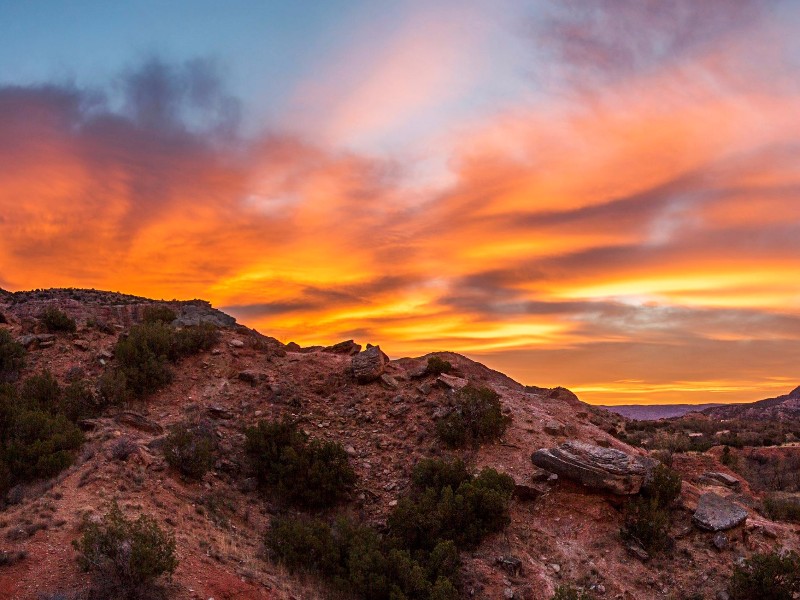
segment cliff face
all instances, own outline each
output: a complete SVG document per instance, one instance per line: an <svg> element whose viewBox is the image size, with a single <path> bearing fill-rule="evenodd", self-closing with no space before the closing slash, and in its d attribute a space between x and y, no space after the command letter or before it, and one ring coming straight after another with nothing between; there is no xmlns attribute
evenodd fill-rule
<svg viewBox="0 0 800 600"><path fill-rule="evenodd" d="M501 440L455 453L473 469L489 466L512 475L518 490L510 506L511 522L502 533L490 536L473 552L463 552L463 597L549 599L557 585L571 583L589 589L599 598L712 597L725 588L735 558L760 550L798 546L793 527L767 521L750 507L746 524L729 531L725 550L712 548L712 535L690 525L699 497L710 487L746 506L754 503L747 485L734 492L702 478L707 471L725 471L712 454L681 457L674 465L685 476L671 531L676 547L667 554L636 558L620 539L624 497L563 476L555 477L532 465L532 452L574 441L623 452L635 462L647 463L646 453L623 444L611 435L621 418L585 404L566 389L527 388L504 375L455 353L436 354L454 366L447 378L424 374L427 357L381 361L381 372L375 381L360 384L352 374L354 344L308 349L284 344L243 327L205 303L166 302L178 315L177 325L207 321L223 327L215 348L184 360L175 369L173 381L145 401L110 409L84 424L87 439L74 464L52 480L15 488L0 518L0 534L6 551L23 551L26 557L0 569L0 598L35 599L40 593L71 592L86 586L86 576L78 571L71 542L79 536L81 523L101 513L113 498L127 514L147 513L176 535L179 565L168 590L177 599L285 598L306 599L327 597L326 588L311 577L296 577L264 557L263 536L279 506L257 491L245 457L243 428L264 419L292 418L312 437L341 442L358 477L357 489L340 509L380 528L399 497L409 489L411 467L423 458L452 455L436 437L435 421L449 410L460 385L487 386L498 393L510 424ZM104 292L59 290L10 295L0 299L0 311L9 323L1 326L18 338L38 328L37 318L44 306L56 306L77 320L77 332L57 335L52 345L30 349L22 378L47 369L63 384L77 373L94 383L114 364L114 344L154 301ZM219 443L214 468L200 482L188 483L166 465L162 449L165 431L186 419L207 421ZM124 461L116 450L123 439L132 449ZM87 327L91 321L103 320L109 327Z"/></svg>

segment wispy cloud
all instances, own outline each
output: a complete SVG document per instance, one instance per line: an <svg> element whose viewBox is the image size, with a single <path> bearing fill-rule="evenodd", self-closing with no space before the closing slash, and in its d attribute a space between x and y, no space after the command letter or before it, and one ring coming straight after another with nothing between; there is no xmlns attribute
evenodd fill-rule
<svg viewBox="0 0 800 600"><path fill-rule="evenodd" d="M390 136L462 94L464 57L475 51L460 22L405 27L354 71L332 69L305 87L303 93L324 92L330 108L294 135L290 127L245 138L238 132L239 103L228 94L212 61L173 64L152 60L125 72L111 91L58 86L0 87L0 281L14 289L55 285L106 287L155 296L206 297L268 333L303 343L326 343L353 336L381 344L394 355L449 349L471 354L529 383L577 387L588 400L671 400L750 399L793 376L799 353L800 177L796 160L800 131L797 48L786 30L785 3L730 1L723 6L691 2L559 2L528 31L532 58L550 60L530 84L541 92L426 135L420 155L439 157L448 169L446 184L420 182L406 156L375 156L355 151L352 140ZM358 85L335 85L358 71Z"/></svg>

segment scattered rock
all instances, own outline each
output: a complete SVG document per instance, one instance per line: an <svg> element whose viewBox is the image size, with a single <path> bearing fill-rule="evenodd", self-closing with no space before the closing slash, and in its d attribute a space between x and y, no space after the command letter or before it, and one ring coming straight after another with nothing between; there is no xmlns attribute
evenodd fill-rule
<svg viewBox="0 0 800 600"><path fill-rule="evenodd" d="M303 349L300 345L295 342L288 342L285 347L286 351L291 352L299 352Z"/></svg>
<svg viewBox="0 0 800 600"><path fill-rule="evenodd" d="M391 390L395 390L399 387L399 383L395 378L391 376L384 372L380 377L381 385L387 389Z"/></svg>
<svg viewBox="0 0 800 600"><path fill-rule="evenodd" d="M425 382L415 387L420 394L424 395L428 395L431 391L432 390L431 385L427 382Z"/></svg>
<svg viewBox="0 0 800 600"><path fill-rule="evenodd" d="M565 435L565 426L561 423L554 420L550 420L545 423L544 428L545 433L552 435Z"/></svg>
<svg viewBox="0 0 800 600"><path fill-rule="evenodd" d="M242 340L238 339L232 339L229 343L230 346L234 348L243 348L245 344Z"/></svg>
<svg viewBox="0 0 800 600"><path fill-rule="evenodd" d="M646 469L639 457L627 454L619 450L601 447L571 439L556 448L538 450L530 457L535 465L577 482L587 487L606 490L616 494L627 495L638 493L644 481Z"/></svg>
<svg viewBox="0 0 800 600"><path fill-rule="evenodd" d="M361 345L356 343L352 339L346 341L340 342L331 346L326 347L322 349L322 352L337 354L353 355L358 354L361 350Z"/></svg>
<svg viewBox="0 0 800 600"><path fill-rule="evenodd" d="M217 405L212 405L207 408L207 412L212 418L225 420L229 420L234 418L233 412L221 406Z"/></svg>
<svg viewBox="0 0 800 600"><path fill-rule="evenodd" d="M510 556L498 556L495 562L499 566L511 576L520 576L522 573L522 561L517 557L508 555Z"/></svg>
<svg viewBox="0 0 800 600"><path fill-rule="evenodd" d="M721 531L733 528L745 522L748 514L747 510L735 503L729 499L712 492L707 492L700 496L696 510L693 516L693 521L699 528L710 531Z"/></svg>
<svg viewBox="0 0 800 600"><path fill-rule="evenodd" d="M626 545L626 551L633 556L643 562L649 561L650 556L644 548L638 544L634 543L630 543Z"/></svg>
<svg viewBox="0 0 800 600"><path fill-rule="evenodd" d="M445 374L442 374L438 376L436 381L443 386L449 389L454 390L459 390L463 388L468 385L468 381L466 379L458 377Z"/></svg>
<svg viewBox="0 0 800 600"><path fill-rule="evenodd" d="M238 379L255 387L266 379L266 375L260 372L252 370L246 370L238 373Z"/></svg>
<svg viewBox="0 0 800 600"><path fill-rule="evenodd" d="M729 544L729 540L726 534L720 531L713 536L712 541L713 546L717 549L721 551L727 548Z"/></svg>
<svg viewBox="0 0 800 600"><path fill-rule="evenodd" d="M504 599L509 600L513 600L515 596L514 593L513 589L509 587L508 587L504 589L504 594L503 592Z"/></svg>
<svg viewBox="0 0 800 600"><path fill-rule="evenodd" d="M381 351L379 346L372 346L366 350L357 354L352 357L352 367L353 373L357 381L363 384L373 382L380 378L385 369L386 361L385 355Z"/></svg>
<svg viewBox="0 0 800 600"><path fill-rule="evenodd" d="M78 339L78 340L73 341L73 345L78 349L82 351L87 351L90 349L90 345L87 341L82 339Z"/></svg>
<svg viewBox="0 0 800 600"><path fill-rule="evenodd" d="M411 378L421 378L428 374L427 363L423 363L408 371L408 373Z"/></svg>
<svg viewBox="0 0 800 600"><path fill-rule="evenodd" d="M35 347L46 348L54 345L56 337L54 334L31 334L20 337L17 341L27 349L30 349Z"/></svg>
<svg viewBox="0 0 800 600"><path fill-rule="evenodd" d="M163 434L163 427L154 421L148 419L139 413L131 411L124 411L116 417L116 421L121 424L143 431L157 435Z"/></svg>
<svg viewBox="0 0 800 600"><path fill-rule="evenodd" d="M530 483L521 483L515 482L514 492L514 496L520 500L525 501L529 501L536 500L547 492L547 488L540 484L538 485Z"/></svg>
<svg viewBox="0 0 800 600"><path fill-rule="evenodd" d="M732 489L739 489L741 486L741 482L735 477L722 472L706 472L700 477L699 481L702 483L714 485L720 485L720 484Z"/></svg>

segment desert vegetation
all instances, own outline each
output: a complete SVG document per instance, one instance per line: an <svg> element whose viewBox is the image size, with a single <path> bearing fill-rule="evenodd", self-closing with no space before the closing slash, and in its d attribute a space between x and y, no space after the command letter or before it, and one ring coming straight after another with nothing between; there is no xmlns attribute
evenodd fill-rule
<svg viewBox="0 0 800 600"><path fill-rule="evenodd" d="M171 365L181 359L209 349L215 345L219 338L218 329L213 325L205 324L179 329L175 329L154 317L152 321L132 327L127 336L122 337L117 343L115 349L116 367L107 371L100 382L101 393L111 403L118 404L134 398L144 398L160 389L171 382L173 375Z"/></svg>
<svg viewBox="0 0 800 600"><path fill-rule="evenodd" d="M672 540L669 535L669 528L671 524L671 506L680 493L682 483L680 475L661 463L654 469L652 479L642 490L639 496L629 501L625 511L624 522L621 532L622 538L637 543L649 552L654 552L669 549L672 545Z"/></svg>
<svg viewBox="0 0 800 600"><path fill-rule="evenodd" d="M499 396L492 388L468 385L460 390L457 394L454 407L448 415L438 420L436 424L436 431L439 437L449 448L460 448L468 446L476 447L483 443L498 439L505 431L511 418L503 415Z"/></svg>
<svg viewBox="0 0 800 600"><path fill-rule="evenodd" d="M45 330L51 333L59 333L59 332L74 333L77 329L76 321L70 317L64 312L54 307L48 307L40 314L40 323Z"/></svg>
<svg viewBox="0 0 800 600"><path fill-rule="evenodd" d="M262 421L255 426L246 429L246 450L256 477L267 488L288 503L310 508L321 508L335 505L349 493L356 481L356 477L343 446L339 443L309 439L291 419L276 422Z"/></svg>
<svg viewBox="0 0 800 600"><path fill-rule="evenodd" d="M800 556L793 552L774 552L770 553L756 553L740 565L735 565L728 591L732 600L793 600L800 591Z"/></svg>
<svg viewBox="0 0 800 600"><path fill-rule="evenodd" d="M113 503L100 522L89 521L84 524L82 536L74 542L80 567L91 574L94 585L93 596L102 600L148 600L162 597L161 579L172 574L177 566L174 536L162 530L156 521L147 515L141 515L135 520L127 519L117 504Z"/></svg>
<svg viewBox="0 0 800 600"><path fill-rule="evenodd" d="M412 474L413 489L389 514L386 533L382 534L370 527L355 524L349 519L341 517L332 522L300 516L275 518L266 538L266 545L274 557L292 570L312 571L325 579L333 588L350 591L360 598L380 600L454 600L460 597L460 565L459 550L474 548L487 535L501 530L508 522L508 506L513 488L512 478L487 468L476 476L470 475L463 462L429 459L418 463Z"/></svg>

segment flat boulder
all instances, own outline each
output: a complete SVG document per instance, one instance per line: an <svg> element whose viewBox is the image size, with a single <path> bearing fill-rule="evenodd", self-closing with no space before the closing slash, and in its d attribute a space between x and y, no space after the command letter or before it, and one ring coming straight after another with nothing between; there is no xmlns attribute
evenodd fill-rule
<svg viewBox="0 0 800 600"><path fill-rule="evenodd" d="M699 497L697 508L693 516L693 523L701 529L717 532L733 528L741 524L746 520L748 515L747 510L727 498L712 492L706 492Z"/></svg>
<svg viewBox="0 0 800 600"><path fill-rule="evenodd" d="M611 448L606 448L583 442L570 440L555 448L537 450L531 457L533 463L537 466L590 488L604 490L621 495L631 495L639 492L647 474L647 467L639 457Z"/></svg>
<svg viewBox="0 0 800 600"><path fill-rule="evenodd" d="M323 348L321 352L337 354L353 355L358 354L361 350L361 345L356 343L351 339Z"/></svg>
<svg viewBox="0 0 800 600"><path fill-rule="evenodd" d="M437 382L446 388L457 391L467 386L468 384L468 380L463 378L449 375L445 374L442 374L437 377Z"/></svg>
<svg viewBox="0 0 800 600"><path fill-rule="evenodd" d="M700 482L703 483L713 485L723 485L732 489L739 489L741 486L741 482L735 477L722 472L705 472L700 478Z"/></svg>
<svg viewBox="0 0 800 600"><path fill-rule="evenodd" d="M360 383L370 383L379 379L384 372L386 364L386 357L381 350L379 346L372 346L367 349L352 356L352 368L355 379Z"/></svg>

